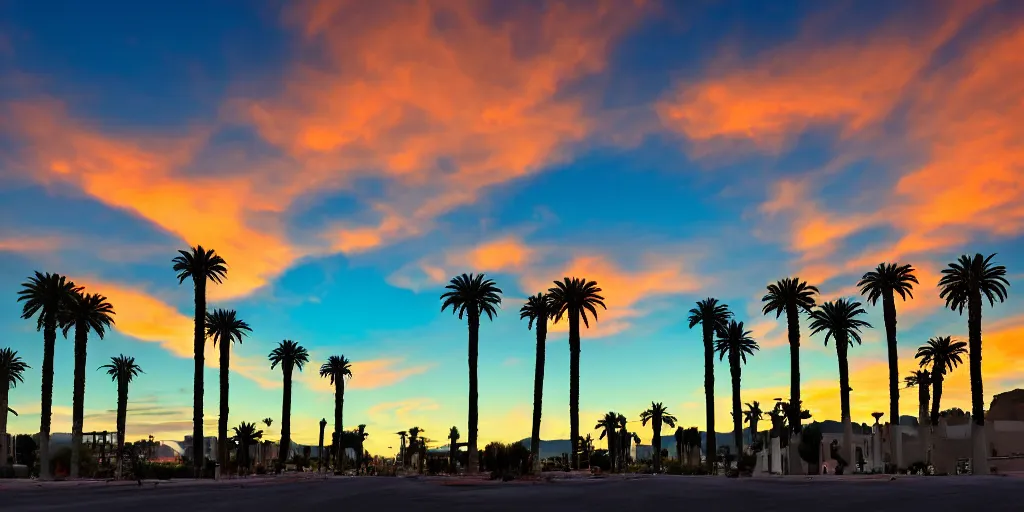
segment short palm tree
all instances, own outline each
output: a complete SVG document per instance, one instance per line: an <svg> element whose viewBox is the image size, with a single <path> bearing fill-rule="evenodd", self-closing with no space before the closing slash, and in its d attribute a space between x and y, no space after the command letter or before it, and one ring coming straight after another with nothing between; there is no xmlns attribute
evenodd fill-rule
<svg viewBox="0 0 1024 512"><path fill-rule="evenodd" d="M50 471L49 442L52 414L53 374L55 344L61 313L75 298L79 290L72 281L59 274L41 273L37 271L22 284L18 294L18 302L24 302L21 318L29 319L37 315L37 330L42 330L44 337L43 363L41 370L42 378L39 444L40 469L39 476L40 480L51 480L52 476Z"/></svg>
<svg viewBox="0 0 1024 512"><path fill-rule="evenodd" d="M364 442L369 435L366 431L366 424L361 424L357 426L356 435L358 447L358 450L356 454L356 466L358 472L361 469L364 457Z"/></svg>
<svg viewBox="0 0 1024 512"><path fill-rule="evenodd" d="M593 429L602 431L598 440L607 438L608 452L612 470L616 469L617 452L616 431L618 424L618 414L614 412L608 411L597 423Z"/></svg>
<svg viewBox="0 0 1024 512"><path fill-rule="evenodd" d="M830 338L834 338L838 356L841 398L841 412L844 430L843 437L843 448L847 454L846 462L850 463L855 460L852 436L852 427L850 407L850 394L848 360L848 347L854 343L861 344L861 328L872 328L869 323L858 318L866 313L859 302L840 298L835 301L824 303L810 314L811 324L811 336L825 331L825 344L827 345Z"/></svg>
<svg viewBox="0 0 1024 512"><path fill-rule="evenodd" d="M458 426L452 426L448 435L449 445L449 459L450 473L454 474L456 472L457 464L457 455L458 451L457 449L458 441L461 436L457 427Z"/></svg>
<svg viewBox="0 0 1024 512"><path fill-rule="evenodd" d="M117 438L117 478L121 479L121 465L124 453L124 443L126 427L126 417L128 398L128 386L140 373L144 373L133 357L120 355L111 358L111 362L100 367L99 370L105 370L112 380L117 383L117 414L116 418Z"/></svg>
<svg viewBox="0 0 1024 512"><path fill-rule="evenodd" d="M406 440L408 435L408 431L400 431L395 433L396 436L397 434L400 438L399 459L403 468L406 464Z"/></svg>
<svg viewBox="0 0 1024 512"><path fill-rule="evenodd" d="M528 330L536 323L536 355L534 389L533 417L531 439L532 472L539 474L541 470L540 451L540 433L545 361L545 351L547 328L547 324L553 313L550 297L542 293L530 297L520 310L521 319L528 319Z"/></svg>
<svg viewBox="0 0 1024 512"><path fill-rule="evenodd" d="M972 471L976 473L988 473L990 469L987 463L987 446L984 430L984 400L981 362L982 358L982 295L986 297L993 308L996 301L1002 302L1006 300L1009 283L1005 277L1007 268L992 263L995 253L985 258L980 253L972 257L965 254L942 271L943 275L938 284L941 298L945 299L947 307L962 314L965 307L968 311L969 351L969 360L972 400L972 417L974 425L972 429L973 455Z"/></svg>
<svg viewBox="0 0 1024 512"><path fill-rule="evenodd" d="M251 461L249 453L249 447L258 444L263 435L263 430L256 430L255 423L249 423L242 421L239 426L233 427L234 434L231 439L235 442L238 448L236 459L238 467L251 471Z"/></svg>
<svg viewBox="0 0 1024 512"><path fill-rule="evenodd" d="M915 357L920 360L920 367L925 368L931 367L930 379L933 389L932 405L930 418L930 422L933 427L938 425L941 398L942 394L944 377L947 372L951 372L963 362L962 356L967 356L967 343L962 341L955 341L949 336L934 337L918 349Z"/></svg>
<svg viewBox="0 0 1024 512"><path fill-rule="evenodd" d="M84 416L84 396L86 380L87 348L89 331L93 331L101 340L113 322L114 309L104 296L97 294L83 294L80 290L75 293L74 297L61 312L59 321L66 339L72 327L75 331L74 340L75 366L74 371L71 457L70 462L70 478L79 478L80 456Z"/></svg>
<svg viewBox="0 0 1024 512"><path fill-rule="evenodd" d="M466 315L468 323L469 404L468 409L468 472L477 473L479 466L477 448L478 424L478 379L477 375L480 317L485 313L491 321L497 313L496 307L500 307L502 290L498 288L493 280L488 279L482 274L464 274L454 277L446 287L448 291L441 295L442 305L442 312L451 306L453 314L457 314L460 320Z"/></svg>
<svg viewBox="0 0 1024 512"><path fill-rule="evenodd" d="M900 425L898 352L896 328L897 322L896 316L895 295L898 294L904 302L909 298L913 299L913 286L919 282L911 265L899 265L895 263L880 263L875 269L864 274L858 283L861 293L869 304L876 305L880 298L883 304L883 315L886 333L889 370L890 421L895 425ZM895 456L896 467L903 467L901 442L902 434L896 437Z"/></svg>
<svg viewBox="0 0 1024 512"><path fill-rule="evenodd" d="M778 319L784 312L787 317L787 327L790 352L791 377L790 382L790 403L801 403L800 382L800 327L799 318L801 312L808 313L815 307L818 289L797 277L785 278L767 286L767 293L762 299L764 316L774 312ZM798 443L789 443L789 474L800 474L800 459L797 449ZM792 432L800 433L801 422L798 414L792 421Z"/></svg>
<svg viewBox="0 0 1024 512"><path fill-rule="evenodd" d="M727 305L714 298L708 298L697 303L696 307L690 310L688 320L689 328L693 329L698 324L702 326L702 336L704 347L704 384L706 401L707 443L706 455L709 468L713 469L715 465L716 446L715 431L714 382L714 335L726 328L729 320L733 317Z"/></svg>
<svg viewBox="0 0 1024 512"><path fill-rule="evenodd" d="M207 310L206 303L206 288L208 280L220 284L227 274L227 263L211 249L204 249L200 244L187 250L179 250L179 256L173 258L172 263L180 284L191 277L194 287L194 364L193 425L193 440L200 440L204 439L203 426L203 411L205 348L206 327L205 322ZM202 442L193 442L193 465L197 477L202 473L205 463Z"/></svg>
<svg viewBox="0 0 1024 512"><path fill-rule="evenodd" d="M725 329L719 331L715 344L715 349L721 359L728 357L730 366L732 390L732 408L734 439L738 456L743 455L743 419L741 405L741 363L746 364L747 356L752 356L755 351L759 350L759 346L751 336L751 331L745 331L743 322L732 320Z"/></svg>
<svg viewBox="0 0 1024 512"><path fill-rule="evenodd" d="M282 470L284 463L288 460L290 451L290 429L291 425L290 418L292 390L292 375L295 368L301 371L303 367L308 361L308 353L306 349L294 341L290 340L283 340L268 355L272 370L280 365L283 375L283 388L281 434L278 462L278 471Z"/></svg>
<svg viewBox="0 0 1024 512"><path fill-rule="evenodd" d="M419 436L424 430L416 426L414 426L408 430L408 445L407 450L410 464L412 461L412 455L419 453L419 445L420 441Z"/></svg>
<svg viewBox="0 0 1024 512"><path fill-rule="evenodd" d="M9 410L9 391L19 383L23 383L23 372L30 367L19 357L17 352L9 348L2 348L0 352L0 467L6 467L8 450L7 439L7 414Z"/></svg>
<svg viewBox="0 0 1024 512"><path fill-rule="evenodd" d="M925 426L928 425L931 377L930 372L926 369L914 371L904 379L907 388L918 386L919 402L919 416L918 414L919 427L926 452L926 462L931 462L931 440L930 442L931 429Z"/></svg>
<svg viewBox="0 0 1024 512"><path fill-rule="evenodd" d="M250 326L244 321L238 318L235 310L217 309L211 313L207 313L205 320L207 337L211 338L215 347L220 343L219 364L220 390L218 432L218 461L225 469L229 458L228 435L229 401L229 376L231 345L235 342L241 344L244 336L251 331Z"/></svg>
<svg viewBox="0 0 1024 512"><path fill-rule="evenodd" d="M750 424L751 437L752 442L756 442L756 438L758 433L758 426L759 420L763 418L764 414L758 401L754 401L751 403L745 403L746 408L743 412L743 421Z"/></svg>
<svg viewBox="0 0 1024 512"><path fill-rule="evenodd" d="M617 417L619 441L617 445L619 452L618 458L619 462L619 470L624 471L629 460L628 456L629 452L629 433L627 429L627 419L625 415L618 413Z"/></svg>
<svg viewBox="0 0 1024 512"><path fill-rule="evenodd" d="M685 430L682 426L677 426L675 431L673 435L675 443L676 455L677 463L682 464L683 462L683 453L685 437Z"/></svg>
<svg viewBox="0 0 1024 512"><path fill-rule="evenodd" d="M684 435L684 443L688 457L696 456L696 464L692 465L699 466L700 464L700 455L699 451L701 443L701 439L698 427L690 427L685 430Z"/></svg>
<svg viewBox="0 0 1024 512"><path fill-rule="evenodd" d="M570 371L570 437L572 445L572 455L570 463L575 470L579 468L578 452L579 428L579 370L581 346L580 329L580 320L589 329L588 311L597 322L597 306L607 310L602 292L595 281L587 281L586 278L564 277L562 281L554 281L554 286L548 290L556 322L567 316L569 327Z"/></svg>
<svg viewBox="0 0 1024 512"><path fill-rule="evenodd" d="M352 376L351 363L344 355L333 355L328 358L327 362L322 365L319 372L321 378L329 378L331 385L335 386L334 428L336 432L343 432L343 415L345 384L345 379ZM336 452L334 455L336 458L336 467L343 471L344 469L344 458L340 443L335 443Z"/></svg>
<svg viewBox="0 0 1024 512"><path fill-rule="evenodd" d="M652 439L654 472L660 474L661 466L661 432L662 424L668 425L671 428L675 427L677 419L667 411L667 408L661 403L652 402L650 408L641 413L642 426L646 426L648 422L651 422L653 435Z"/></svg>

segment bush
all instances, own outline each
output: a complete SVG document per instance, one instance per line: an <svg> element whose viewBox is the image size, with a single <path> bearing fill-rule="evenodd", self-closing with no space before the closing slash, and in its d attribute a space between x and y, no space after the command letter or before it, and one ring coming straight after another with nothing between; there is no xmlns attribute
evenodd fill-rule
<svg viewBox="0 0 1024 512"><path fill-rule="evenodd" d="M822 439L822 435L820 429L820 425L816 422L804 427L798 447L798 452L800 456L808 465L810 474L817 474L819 470L818 464L820 456L820 446Z"/></svg>
<svg viewBox="0 0 1024 512"><path fill-rule="evenodd" d="M504 443L492 442L486 446L481 454L481 459L485 470L502 476L506 474L518 476L529 472L529 465L530 451L520 443Z"/></svg>
<svg viewBox="0 0 1024 512"><path fill-rule="evenodd" d="M258 475L265 475L267 472L267 468L262 465L257 465L255 468L255 474Z"/></svg>

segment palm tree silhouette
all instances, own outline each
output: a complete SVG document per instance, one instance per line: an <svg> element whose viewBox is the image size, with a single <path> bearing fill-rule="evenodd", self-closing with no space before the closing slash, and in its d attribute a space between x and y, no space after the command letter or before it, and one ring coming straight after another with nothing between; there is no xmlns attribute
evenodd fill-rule
<svg viewBox="0 0 1024 512"><path fill-rule="evenodd" d="M675 443L676 455L677 462L682 465L683 457L683 453L685 438L685 429L679 425L676 429L673 435Z"/></svg>
<svg viewBox="0 0 1024 512"><path fill-rule="evenodd" d="M745 403L746 408L743 412L743 421L750 424L751 435L752 443L756 442L758 431L758 426L759 420L763 418L763 412L758 401L754 401L751 403Z"/></svg>
<svg viewBox="0 0 1024 512"><path fill-rule="evenodd" d="M456 471L457 463L457 445L458 441L461 437L457 426L452 426L448 435L449 443L449 457L450 471L453 475Z"/></svg>
<svg viewBox="0 0 1024 512"><path fill-rule="evenodd" d="M366 431L366 424L361 424L357 426L356 434L358 446L358 450L356 457L357 472L361 469L364 457L364 442L369 435Z"/></svg>
<svg viewBox="0 0 1024 512"><path fill-rule="evenodd" d="M116 419L117 437L117 478L121 479L121 468L124 452L124 443L126 427L126 417L128 398L128 386L140 373L144 373L133 357L127 357L122 354L111 358L111 362L98 368L98 370L105 370L112 380L117 383L117 415Z"/></svg>
<svg viewBox="0 0 1024 512"><path fill-rule="evenodd" d="M764 304L762 311L765 316L775 311L778 320L784 312L787 317L787 327L790 350L791 377L790 381L790 403L801 403L800 376L800 329L799 316L801 311L808 313L815 307L816 302L815 297L818 293L818 289L814 286L809 285L798 277L785 278L767 286L767 294L761 299ZM800 459L797 449L797 443L788 443L789 451L789 474L800 474ZM799 433L801 429L801 422L798 414L791 426L791 431Z"/></svg>
<svg viewBox="0 0 1024 512"><path fill-rule="evenodd" d="M282 471L290 451L290 419L293 369L297 368L300 372L308 360L308 351L293 340L282 340L278 346L269 353L268 358L271 363L272 370L280 365L283 373L283 392L281 430L280 451L278 459L278 470Z"/></svg>
<svg viewBox="0 0 1024 512"><path fill-rule="evenodd" d="M676 426L676 417L670 414L662 403L658 403L652 402L650 408L641 413L642 426L646 426L649 421L651 422L653 435L652 436L654 473L660 473L661 467L661 428L663 423L671 428Z"/></svg>
<svg viewBox="0 0 1024 512"><path fill-rule="evenodd" d="M969 355L972 401L972 415L973 423L972 432L973 450L972 473L988 473L990 469L987 463L987 447L984 430L984 400L981 362L982 358L982 294L986 297L993 308L996 301L1002 302L1006 300L1009 283L1005 278L1006 270L1005 266L992 264L993 254L985 258L979 253L972 257L964 255L942 271L943 275L938 284L941 298L945 299L947 307L962 314L965 306L968 310Z"/></svg>
<svg viewBox="0 0 1024 512"><path fill-rule="evenodd" d="M412 455L419 453L419 436L424 430L415 426L407 431L409 438L407 450L410 464ZM467 471L473 472L472 468Z"/></svg>
<svg viewBox="0 0 1024 512"><path fill-rule="evenodd" d="M697 303L697 307L690 310L688 320L690 330L698 324L702 325L704 349L705 375L704 384L706 399L707 433L707 463L710 469L714 469L716 451L714 392L714 335L727 327L727 322L732 316L727 305L714 298L708 298Z"/></svg>
<svg viewBox="0 0 1024 512"><path fill-rule="evenodd" d="M610 411L596 423L594 429L602 431L598 440L607 438L608 451L612 470L616 469L616 462L617 456L616 429L618 425L618 414Z"/></svg>
<svg viewBox="0 0 1024 512"><path fill-rule="evenodd" d="M242 421L240 425L233 428L234 434L231 439L238 445L238 453L236 460L239 468L245 468L251 471L251 462L249 454L249 446L256 445L263 436L263 430L256 430L255 423L249 423Z"/></svg>
<svg viewBox="0 0 1024 512"><path fill-rule="evenodd" d="M520 310L521 319L528 319L528 330L536 323L536 355L534 389L533 417L531 439L532 472L539 474L541 470L540 451L540 433L545 361L545 351L547 328L547 324L553 312L550 296L542 293L536 295L530 297Z"/></svg>
<svg viewBox="0 0 1024 512"><path fill-rule="evenodd" d="M548 293L551 299L551 306L555 314L554 322L558 322L567 315L569 326L570 369L570 434L572 455L570 463L573 469L579 469L579 461L577 457L579 437L579 371L581 344L579 321L582 319L584 325L589 329L588 310L597 322L597 306L607 310L603 297L599 294L603 291L597 285L596 281L587 281L586 278L564 277L562 281L554 281L555 286L549 289Z"/></svg>
<svg viewBox="0 0 1024 512"><path fill-rule="evenodd" d="M192 279L194 287L194 364L193 429L193 461L196 478L201 475L205 463L203 449L203 412L205 341L206 331L205 321L207 312L206 303L206 286L208 280L220 284L227 274L227 263L211 249L206 250L200 244L187 250L179 250L179 256L172 259L173 267L181 285L188 277Z"/></svg>
<svg viewBox="0 0 1024 512"><path fill-rule="evenodd" d="M933 427L938 425L941 398L943 389L944 374L951 372L964 361L961 356L967 355L967 343L960 341L955 341L949 336L931 338L927 343L919 348L915 357L920 360L920 367L925 368L931 366L930 378L933 390L932 406L930 420Z"/></svg>
<svg viewBox="0 0 1024 512"><path fill-rule="evenodd" d="M918 420L922 431L923 442L926 452L926 462L931 463L931 455L930 428L925 428L925 425L929 424L929 410L931 377L928 369L912 371L904 380L905 384L907 388L918 386L919 410Z"/></svg>
<svg viewBox="0 0 1024 512"><path fill-rule="evenodd" d="M262 419L262 423L267 427L268 431L273 422L273 419L269 417ZM265 465L268 452L261 450L261 454L260 463ZM262 449L268 449L270 442L269 440L262 442ZM269 432L266 433L269 434Z"/></svg>
<svg viewBox="0 0 1024 512"><path fill-rule="evenodd" d="M22 286L18 293L18 302L24 301L21 317L27 320L37 315L37 330L43 330L44 342L42 373L40 427L39 440L40 480L52 480L49 456L49 442L52 414L53 372L55 344L61 311L71 303L79 290L72 281L59 274L36 272Z"/></svg>
<svg viewBox="0 0 1024 512"><path fill-rule="evenodd" d="M618 413L616 418L619 429L618 433L619 437L619 441L617 445L619 452L618 461L619 459L619 470L624 471L628 462L629 446L629 433L627 429L627 419L625 415Z"/></svg>
<svg viewBox="0 0 1024 512"><path fill-rule="evenodd" d="M394 433L400 437L400 441L399 458L403 467L406 465L406 439L408 434L405 430Z"/></svg>
<svg viewBox="0 0 1024 512"><path fill-rule="evenodd" d="M478 420L478 379L477 374L480 314L486 314L491 321L497 313L496 307L500 307L502 290L498 288L493 280L488 279L482 274L464 274L454 277L446 287L448 291L441 295L442 305L442 312L451 306L453 314L457 314L460 320L467 315L468 323L469 408L468 415L468 472L477 473L479 466L477 450Z"/></svg>
<svg viewBox="0 0 1024 512"><path fill-rule="evenodd" d="M233 342L242 343L243 337L252 330L249 325L238 317L235 310L217 309L211 313L207 313L205 320L207 337L211 338L215 348L220 342L219 364L220 390L218 432L218 461L225 470L229 459L228 434L229 402L229 375L231 347Z"/></svg>
<svg viewBox="0 0 1024 512"><path fill-rule="evenodd" d="M74 342L75 361L73 395L72 441L70 465L70 478L79 478L81 444L84 415L84 398L86 374L88 334L93 330L101 340L104 336L106 331L114 322L112 317L115 313L112 306L103 295L95 294L83 294L79 289L60 314L59 322L65 339L73 327L75 331Z"/></svg>
<svg viewBox="0 0 1024 512"><path fill-rule="evenodd" d="M830 338L835 338L839 365L841 400L841 412L844 430L843 437L843 449L847 451L846 461L855 461L852 437L852 428L850 408L850 393L847 348L855 342L861 344L861 328L871 328L870 324L858 318L866 313L860 302L840 298L833 302L824 303L810 314L811 335L826 332L825 341L826 346Z"/></svg>
<svg viewBox="0 0 1024 512"><path fill-rule="evenodd" d="M7 413L12 411L17 417L17 413L9 408L9 391L19 383L23 383L23 372L30 367L19 357L17 352L9 348L2 348L0 352L0 467L6 467L8 450L7 439Z"/></svg>
<svg viewBox="0 0 1024 512"><path fill-rule="evenodd" d="M889 371L890 419L893 425L900 425L898 351L896 329L897 321L896 317L895 294L899 294L904 301L912 297L913 286L919 282L911 265L899 265L895 263L880 263L875 270L865 273L857 285L869 304L876 305L880 297L883 304L883 313L887 342ZM895 457L896 467L903 467L901 445L902 435L896 438Z"/></svg>
<svg viewBox="0 0 1024 512"><path fill-rule="evenodd" d="M334 428L336 432L343 432L343 415L345 384L345 377L352 377L351 366L351 362L343 355L338 356L332 355L328 359L320 368L319 374L321 378L329 378L331 384L335 386L335 401ZM335 443L336 452L334 455L336 458L336 466L342 471L344 471L344 458L341 443Z"/></svg>
<svg viewBox="0 0 1024 512"><path fill-rule="evenodd" d="M700 457L699 450L701 443L700 433L698 427L690 427L685 430L684 435L684 443L688 457L692 457L693 454L696 449L697 461L696 465L700 466Z"/></svg>
<svg viewBox="0 0 1024 512"><path fill-rule="evenodd" d="M746 365L747 355L752 356L755 351L759 350L759 346L751 336L751 331L745 331L743 322L732 320L725 329L719 331L715 344L715 349L722 360L728 355L731 375L732 393L732 410L734 439L738 457L743 454L743 419L741 407L741 362Z"/></svg>

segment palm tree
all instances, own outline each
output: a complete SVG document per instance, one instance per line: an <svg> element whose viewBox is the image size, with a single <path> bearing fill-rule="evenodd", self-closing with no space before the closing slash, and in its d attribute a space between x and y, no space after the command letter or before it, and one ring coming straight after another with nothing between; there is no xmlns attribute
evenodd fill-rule
<svg viewBox="0 0 1024 512"><path fill-rule="evenodd" d="M493 280L488 279L482 274L464 274L454 277L446 287L448 291L441 295L442 305L442 312L451 306L453 314L457 314L460 321L465 314L468 320L468 355L469 377L468 436L468 471L475 474L479 468L477 448L478 412L478 379L477 374L480 316L485 313L491 321L497 313L496 307L500 307L502 290L498 288Z"/></svg>
<svg viewBox="0 0 1024 512"><path fill-rule="evenodd" d="M940 406L944 377L947 372L952 372L958 365L963 363L962 356L967 355L967 343L962 341L955 341L949 336L943 337L934 337L918 349L915 357L920 359L920 366L925 369L931 364L931 381L933 389L933 396L930 420L933 427L938 425Z"/></svg>
<svg viewBox="0 0 1024 512"><path fill-rule="evenodd" d="M452 426L448 435L449 443L449 457L450 471L453 475L456 471L457 463L457 443L461 436L457 427L458 426Z"/></svg>
<svg viewBox="0 0 1024 512"><path fill-rule="evenodd" d="M676 429L673 435L675 443L676 455L677 461L682 465L683 456L683 452L685 437L685 429L679 425Z"/></svg>
<svg viewBox="0 0 1024 512"><path fill-rule="evenodd" d="M402 462L403 468L406 464L406 438L408 434L405 430L394 433L400 437L400 442L399 457Z"/></svg>
<svg viewBox="0 0 1024 512"><path fill-rule="evenodd" d="M767 294L761 299L764 304L762 311L765 316L775 311L778 320L784 312L787 316L788 339L790 348L791 377L790 382L790 403L801 403L800 382L800 329L799 316L801 311L808 313L813 309L816 303L815 296L818 292L817 287L809 285L798 277L785 278L767 286ZM789 443L789 474L801 474L800 459L797 448L798 443ZM801 428L801 422L798 414L792 421L792 432L800 433Z"/></svg>
<svg viewBox="0 0 1024 512"><path fill-rule="evenodd" d="M117 478L121 479L121 461L123 460L126 425L126 417L128 398L128 386L140 373L144 373L133 357L121 355L111 358L111 362L97 369L105 371L117 385L117 415L116 419L117 437Z"/></svg>
<svg viewBox="0 0 1024 512"><path fill-rule="evenodd" d="M262 423L267 427L268 431L273 422L273 419L269 417L262 419ZM267 459L265 459L268 454L267 452L263 452L261 459L261 463L265 463ZM270 441L268 440L263 442L263 448L268 448Z"/></svg>
<svg viewBox="0 0 1024 512"><path fill-rule="evenodd" d="M701 440L699 430L697 427L690 427L685 430L684 435L684 442L688 457L692 457L694 455L694 451L696 450L697 466L700 466L700 458L699 449L701 444Z"/></svg>
<svg viewBox="0 0 1024 512"><path fill-rule="evenodd" d="M207 279L219 284L226 276L228 263L211 249L205 250L200 244L187 251L179 250L179 256L172 259L173 267L179 280L179 285L189 278L193 279L194 291L194 369L193 422L193 463L197 478L201 473L205 464L203 450L203 405L204 383L204 348L206 333L205 321L207 312L206 303L206 289Z"/></svg>
<svg viewBox="0 0 1024 512"><path fill-rule="evenodd" d="M641 413L642 426L646 426L649 421L652 423L653 438L652 436L654 472L659 473L661 469L661 428L663 423L667 425L671 428L676 426L677 419L668 412L666 407L661 403L652 402L650 408Z"/></svg>
<svg viewBox="0 0 1024 512"><path fill-rule="evenodd" d="M343 415L345 384L345 377L352 377L351 367L351 363L344 355L336 356L331 355L328 359L320 368L320 374L321 378L329 378L331 384L335 386L335 401L334 428L336 432L343 432ZM335 443L336 451L335 456L337 459L337 466L342 472L344 469L344 458L341 443Z"/></svg>
<svg viewBox="0 0 1024 512"><path fill-rule="evenodd" d="M751 403L745 403L746 408L743 412L744 423L750 423L751 437L752 443L757 442L758 426L759 420L763 418L763 412L761 409L758 401L754 401Z"/></svg>
<svg viewBox="0 0 1024 512"><path fill-rule="evenodd" d="M40 480L50 480L49 441L52 411L53 377L54 354L57 331L62 310L75 299L78 289L73 282L61 275L54 273L41 273L37 271L22 286L18 293L18 302L24 301L21 318L29 319L37 315L37 331L42 329L44 336L44 344L42 372L40 427L39 440Z"/></svg>
<svg viewBox="0 0 1024 512"><path fill-rule="evenodd" d="M278 462L278 469L282 471L284 463L288 460L290 448L290 419L293 369L298 368L299 372L308 361L308 351L293 340L282 340L278 346L269 353L268 358L271 363L270 369L274 369L280 364L283 375L283 389L281 435Z"/></svg>
<svg viewBox="0 0 1024 512"><path fill-rule="evenodd" d="M410 429L409 428L408 433L409 439L407 451L412 453L406 453L409 457L410 464L412 455L419 453L419 448L418 444L419 440L419 436L424 430L418 427L414 427Z"/></svg>
<svg viewBox="0 0 1024 512"><path fill-rule="evenodd" d="M931 379L930 373L927 369L914 371L904 379L907 388L918 386L919 402L919 413L918 417L919 425L919 429L927 455L926 462L931 462L931 444L930 440L931 428L927 427L929 414L930 391Z"/></svg>
<svg viewBox="0 0 1024 512"><path fill-rule="evenodd" d="M584 325L589 329L588 310L597 322L597 306L607 309L604 303L604 297L600 295L602 289L598 287L596 281L587 281L586 278L564 277L562 281L554 281L555 286L549 289L548 294L551 299L551 307L555 315L554 322L558 322L564 317L568 316L570 359L570 432L573 457L570 463L574 469L579 469L579 462L575 455L578 451L579 427L579 371L581 343L579 322L582 319Z"/></svg>
<svg viewBox="0 0 1024 512"><path fill-rule="evenodd" d="M235 310L217 309L211 313L207 313L205 320L207 337L211 338L215 347L220 343L219 363L220 377L220 390L218 432L218 462L226 469L229 458L228 439L229 399L229 375L231 346L233 342L241 343L247 332L251 332L250 326L244 321L238 318Z"/></svg>
<svg viewBox="0 0 1024 512"><path fill-rule="evenodd" d="M746 364L747 355L752 356L755 351L759 350L759 346L751 336L751 331L745 331L743 322L732 320L724 330L719 331L715 346L721 360L728 356L731 374L732 388L732 408L734 439L736 445L738 461L743 453L743 419L741 407L741 363Z"/></svg>
<svg viewBox="0 0 1024 512"><path fill-rule="evenodd" d="M16 387L19 382L23 383L23 372L30 367L19 357L17 352L9 348L2 348L0 352L0 467L6 467L8 450L7 441L7 413L14 411L9 409L9 392L11 388Z"/></svg>
<svg viewBox="0 0 1024 512"><path fill-rule="evenodd" d="M618 413L616 419L618 424L619 430L618 432L619 438L618 446L619 454L618 458L620 471L624 471L629 460L628 456L629 452L629 433L627 429L627 419L624 414Z"/></svg>
<svg viewBox="0 0 1024 512"><path fill-rule="evenodd" d="M534 473L540 473L541 469L540 452L540 432L545 361L545 350L548 319L552 316L552 306L550 297L542 293L530 297L521 309L521 319L528 319L528 330L536 323L536 355L534 389L533 418L531 440L532 469Z"/></svg>
<svg viewBox="0 0 1024 512"><path fill-rule="evenodd" d="M945 299L947 307L962 314L966 305L968 311L969 351L969 363L971 383L973 425L972 429L973 453L972 472L988 473L990 469L987 463L987 447L984 430L984 400L981 362L982 358L982 294L986 297L993 308L996 301L1002 302L1006 300L1009 283L1005 278L1006 270L1005 266L992 264L993 254L985 258L979 253L973 257L962 255L957 262L949 264L938 284L941 298Z"/></svg>
<svg viewBox="0 0 1024 512"><path fill-rule="evenodd" d="M237 463L239 468L245 468L251 471L251 461L249 455L249 446L257 444L263 435L263 430L256 430L255 423L247 423L243 421L239 426L233 428L234 434L232 439L238 446L238 453L236 457Z"/></svg>
<svg viewBox="0 0 1024 512"><path fill-rule="evenodd" d="M364 457L364 442L369 435L366 431L366 424L361 424L357 426L356 435L357 437L358 451L356 455L357 472L361 469Z"/></svg>
<svg viewBox="0 0 1024 512"><path fill-rule="evenodd" d="M710 469L715 468L716 441L715 436L714 381L714 334L726 328L728 320L733 316L727 305L714 298L708 298L697 303L697 307L690 310L688 319L690 330L698 324L702 325L704 349L705 376L704 383L706 402L707 430L707 462Z"/></svg>
<svg viewBox="0 0 1024 512"><path fill-rule="evenodd" d="M594 430L602 430L598 440L607 438L608 450L610 461L610 466L613 471L616 469L617 452L616 433L616 429L618 425L618 414L610 411L596 423Z"/></svg>
<svg viewBox="0 0 1024 512"><path fill-rule="evenodd" d="M843 448L848 454L846 461L849 463L855 460L852 438L852 428L850 408L850 393L847 348L855 342L861 344L861 328L871 328L870 324L857 317L867 314L859 302L840 298L833 302L824 303L810 314L812 336L821 332L826 332L825 341L826 346L830 338L834 338L838 356L841 398L841 412L844 430L843 437Z"/></svg>
<svg viewBox="0 0 1024 512"><path fill-rule="evenodd" d="M889 412L892 424L896 426L900 425L898 353L896 330L897 321L896 317L895 294L899 294L904 301L912 297L913 286L919 282L911 265L899 265L895 263L880 263L875 270L865 273L857 285L869 304L877 305L878 299L882 299L888 352L890 408ZM902 467L902 433L894 436L895 442L894 446L896 467Z"/></svg>
<svg viewBox="0 0 1024 512"><path fill-rule="evenodd" d="M59 322L66 339L72 327L75 331L74 342L75 360L73 398L72 439L70 466L70 478L78 478L79 472L84 413L84 399L87 357L87 343L90 330L94 331L101 340L113 322L114 309L104 296L97 294L82 294L79 289L60 313Z"/></svg>

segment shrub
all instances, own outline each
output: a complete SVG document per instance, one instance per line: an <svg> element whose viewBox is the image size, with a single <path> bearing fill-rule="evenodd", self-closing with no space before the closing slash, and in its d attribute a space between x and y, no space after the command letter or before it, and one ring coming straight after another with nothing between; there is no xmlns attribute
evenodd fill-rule
<svg viewBox="0 0 1024 512"><path fill-rule="evenodd" d="M529 472L529 465L530 451L520 443L507 443L492 442L485 447L481 454L481 459L485 471L489 471L493 474L503 475L508 474L518 476Z"/></svg>
<svg viewBox="0 0 1024 512"><path fill-rule="evenodd" d="M818 464L820 457L820 445L822 440L822 436L819 423L815 422L803 427L803 430L798 448L798 452L801 458L808 463L809 473L813 474L817 474L819 470Z"/></svg>

